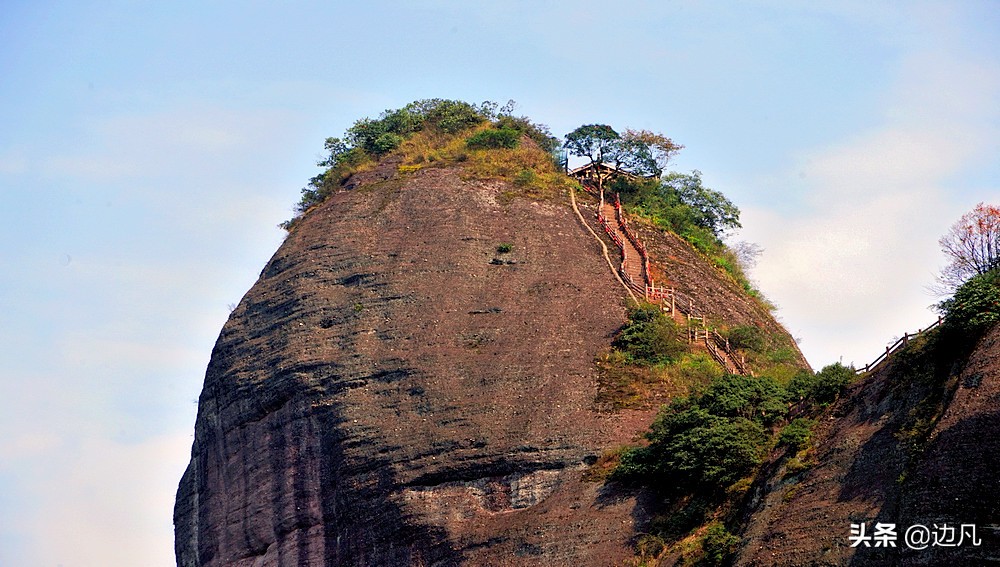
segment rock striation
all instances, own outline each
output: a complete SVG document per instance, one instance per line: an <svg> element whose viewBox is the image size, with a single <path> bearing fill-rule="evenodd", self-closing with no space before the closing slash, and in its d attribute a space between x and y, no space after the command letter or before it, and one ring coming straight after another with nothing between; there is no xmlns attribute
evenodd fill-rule
<svg viewBox="0 0 1000 567"><path fill-rule="evenodd" d="M582 479L584 470L604 449L631 441L651 421L651 411L604 414L593 407L597 380L594 360L625 320L624 292L605 265L598 246L567 204L508 198L503 185L463 180L458 169L427 169L399 178L391 165L359 176L300 221L227 321L214 347L200 398L191 460L178 489L174 516L177 564L183 567L249 567L287 565L609 565L630 557L633 537L646 518L639 494L610 494L605 486ZM500 243L512 244L511 252L498 253Z"/></svg>
<svg viewBox="0 0 1000 567"><path fill-rule="evenodd" d="M1000 438L996 434L1000 426L1000 326L996 326L971 349L971 354L946 371L949 379L943 383L897 355L855 385L821 417L815 435L816 465L797 473L776 465L771 476L758 484L745 522L744 545L736 566L857 565L980 565L1000 563L1000 475ZM873 534L876 523L895 525L894 545L852 545L850 525L865 523L867 536ZM908 544L904 533L913 526L925 526L932 537L925 547ZM976 525L977 546L969 535L959 544L958 536L948 540L948 527L960 529L962 524ZM927 428L926 439L915 448L910 444L914 431Z"/></svg>

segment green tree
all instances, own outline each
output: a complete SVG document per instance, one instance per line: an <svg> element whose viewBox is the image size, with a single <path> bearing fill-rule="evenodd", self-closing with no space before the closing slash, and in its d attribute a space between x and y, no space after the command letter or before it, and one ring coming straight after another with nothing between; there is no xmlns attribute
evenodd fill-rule
<svg viewBox="0 0 1000 567"><path fill-rule="evenodd" d="M728 419L712 415L706 412L693 409L689 412L699 413L703 419L695 426L682 430L663 440L658 448L662 460L659 467L665 478L675 483L677 487L689 489L722 489L750 473L761 462L767 434L764 428L759 424L744 418ZM677 416L687 420L692 416Z"/></svg>
<svg viewBox="0 0 1000 567"><path fill-rule="evenodd" d="M669 201L670 193L676 196L676 200L690 208L693 223L698 226L709 230L718 237L727 230L741 227L739 220L740 210L720 192L705 187L701 178L701 172L695 170L690 174L672 172L663 177L663 189Z"/></svg>
<svg viewBox="0 0 1000 567"><path fill-rule="evenodd" d="M779 437L779 443L790 446L795 450L803 449L808 445L812 435L812 429L816 424L815 420L804 418L796 418L783 428Z"/></svg>
<svg viewBox="0 0 1000 567"><path fill-rule="evenodd" d="M810 400L822 405L834 402L843 390L856 376L855 369L836 363L826 366L814 374L807 371L801 371L792 378L787 387L788 392L795 400Z"/></svg>
<svg viewBox="0 0 1000 567"><path fill-rule="evenodd" d="M938 304L938 308L945 318L945 328L950 331L955 330L961 335L968 336L975 335L1000 320L1000 268L976 275L958 287L952 297Z"/></svg>
<svg viewBox="0 0 1000 567"><path fill-rule="evenodd" d="M597 166L605 163L617 152L618 144L621 137L612 127L602 124L582 125L566 135L564 145L571 155L589 159L589 165ZM598 189L603 191L604 176L598 175Z"/></svg>
<svg viewBox="0 0 1000 567"><path fill-rule="evenodd" d="M711 566L724 565L729 561L739 548L740 538L728 532L724 526L720 523L713 523L706 529L705 534L702 540L702 548L704 552L703 560L703 564Z"/></svg>
<svg viewBox="0 0 1000 567"><path fill-rule="evenodd" d="M590 165L607 164L618 170L627 171L635 175L657 177L661 174L669 159L683 147L675 143L664 135L645 130L625 130L624 134L620 134L611 127L603 124L583 125L568 134L564 146L573 156L588 158ZM598 175L598 188L603 190L605 176Z"/></svg>
<svg viewBox="0 0 1000 567"><path fill-rule="evenodd" d="M685 349L684 345L679 338L676 326L672 319L666 317L657 306L644 306L630 310L629 321L622 329L613 342L613 346L625 353L630 360L642 364L654 364L673 360Z"/></svg>
<svg viewBox="0 0 1000 567"><path fill-rule="evenodd" d="M633 449L622 455L615 477L624 480L638 480L657 486L665 492L683 493L693 490L718 491L749 474L762 460L768 437L764 424L770 423L785 415L784 392L768 379L728 376L714 380L704 394L676 399L660 411L646 436L650 443L647 447Z"/></svg>
<svg viewBox="0 0 1000 567"><path fill-rule="evenodd" d="M625 169L636 175L652 177L659 177L670 160L683 146L676 144L670 139L663 135L646 130L636 130L626 129L620 138L612 155L616 168Z"/></svg>
<svg viewBox="0 0 1000 567"><path fill-rule="evenodd" d="M502 128L498 129L490 128L492 129L482 130L467 138L466 143L467 147L471 149L493 149L506 148L511 149L517 147L520 141L521 132L512 128Z"/></svg>
<svg viewBox="0 0 1000 567"><path fill-rule="evenodd" d="M786 391L769 377L729 375L713 382L701 397L699 404L713 415L725 417L741 417L766 424L772 423L787 414Z"/></svg>

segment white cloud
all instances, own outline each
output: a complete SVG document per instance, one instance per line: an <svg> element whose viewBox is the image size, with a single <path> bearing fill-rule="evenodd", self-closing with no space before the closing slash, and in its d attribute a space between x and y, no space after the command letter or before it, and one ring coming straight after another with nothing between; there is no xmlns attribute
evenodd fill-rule
<svg viewBox="0 0 1000 567"><path fill-rule="evenodd" d="M1000 67L971 63L952 54L917 52L905 60L893 89L885 99L885 120L880 127L833 146L804 153L798 164L783 176L806 188L807 212L784 215L770 210L749 208L744 215L745 237L761 243L766 250L754 274L768 294L775 300L793 331L805 335L803 349L813 364L826 364L845 354L845 362L862 364L879 351L883 342L934 319L926 307L936 299L925 291L941 261L936 240L959 214L973 205L961 189L955 191L953 180L967 169L987 162L1000 138L996 125Z"/></svg>
<svg viewBox="0 0 1000 567"><path fill-rule="evenodd" d="M174 565L172 543L172 519L167 511L171 510L177 484L191 446L191 439L187 434L158 437L139 444L125 444L98 438L83 438L75 449L36 463L31 475L22 477L19 486L20 498L32 501L35 505L21 507L16 523L29 539L20 552L31 556L6 556L10 564L25 567L124 565L140 565L146 567L170 567ZM0 512L0 521L14 523L4 512Z"/></svg>
<svg viewBox="0 0 1000 567"><path fill-rule="evenodd" d="M60 437L50 432L38 431L15 432L13 436L3 438L0 442L0 469L6 466L8 467L15 462L36 458L48 454L60 446L61 441Z"/></svg>

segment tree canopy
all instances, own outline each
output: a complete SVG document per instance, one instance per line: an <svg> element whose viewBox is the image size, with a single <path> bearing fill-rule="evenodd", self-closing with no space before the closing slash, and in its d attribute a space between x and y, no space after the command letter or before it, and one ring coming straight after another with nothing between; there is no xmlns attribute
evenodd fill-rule
<svg viewBox="0 0 1000 567"><path fill-rule="evenodd" d="M661 175L667 163L682 147L663 135L644 130L626 130L621 135L609 125L601 124L582 125L565 136L564 146L571 155L588 159L590 165L607 164L619 170L627 171L636 175L657 177ZM598 177L599 186L603 188L604 177Z"/></svg>
<svg viewBox="0 0 1000 567"><path fill-rule="evenodd" d="M949 260L949 264L944 268L938 279L949 290L957 288L972 277L1000 268L1000 207L979 203L975 208L962 216L938 242Z"/></svg>
<svg viewBox="0 0 1000 567"><path fill-rule="evenodd" d="M719 236L727 230L741 227L739 220L740 210L720 192L704 186L700 171L695 170L690 174L672 172L663 177L662 185L668 191L672 191L681 203L691 208L693 212L692 222L696 225L709 230Z"/></svg>

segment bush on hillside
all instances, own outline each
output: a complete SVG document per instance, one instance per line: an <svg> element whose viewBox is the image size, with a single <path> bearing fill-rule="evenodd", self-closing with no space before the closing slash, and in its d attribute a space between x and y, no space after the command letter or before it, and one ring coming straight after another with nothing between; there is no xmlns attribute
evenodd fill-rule
<svg viewBox="0 0 1000 567"><path fill-rule="evenodd" d="M725 376L713 381L703 394L676 399L659 413L646 436L650 442L648 446L631 449L623 454L614 475L616 479L647 484L668 493L685 494L695 490L718 494L726 487L749 474L761 463L769 437L766 426L785 415L784 391L767 378Z"/></svg>
<svg viewBox="0 0 1000 567"><path fill-rule="evenodd" d="M974 276L956 289L954 296L938 304L938 309L945 318L944 331L966 337L976 336L987 328L1000 320L1000 270L994 270Z"/></svg>
<svg viewBox="0 0 1000 567"><path fill-rule="evenodd" d="M539 196L550 192L545 185L554 184L553 192L564 189L568 180L557 179L553 151L560 144L544 125L534 123L526 117L515 117L510 114L514 107L513 100L502 106L489 100L477 105L461 101L441 99L425 99L413 102L402 108L384 111L376 118L362 118L346 130L342 138L327 138L324 147L328 155L317 163L324 171L309 180L296 207L296 217L324 200L352 174L370 166L389 153L398 152L404 155L404 165L411 171L432 163L444 163L469 160L466 150L512 150L519 147L521 136L527 136L539 147L532 152L518 150L518 155L478 156L470 162L472 174L488 177L499 177L513 181L516 174L525 169L537 169L538 175L521 183L524 193ZM467 142L456 136L490 122L491 127L469 137ZM296 219L281 224L286 230L292 227Z"/></svg>
<svg viewBox="0 0 1000 567"><path fill-rule="evenodd" d="M748 325L741 325L731 328L727 335L731 347L741 349L749 350L760 353L764 351L767 345L767 338L764 332L759 327Z"/></svg>
<svg viewBox="0 0 1000 567"><path fill-rule="evenodd" d="M657 306L647 305L630 310L628 323L622 328L613 342L613 346L624 354L632 362L640 364L653 364L669 362L676 359L685 350L685 346L679 335L679 332L673 320L665 316Z"/></svg>
<svg viewBox="0 0 1000 567"><path fill-rule="evenodd" d="M499 129L489 129L480 131L467 138L466 144L469 149L492 149L505 148L512 149L518 146L521 133L517 130L510 128L501 128Z"/></svg>
<svg viewBox="0 0 1000 567"><path fill-rule="evenodd" d="M532 140L545 152L551 154L561 146L559 139L553 136L546 125L534 123L525 116L515 117L508 114L499 116L495 123L497 128L502 129L511 129L527 136Z"/></svg>
<svg viewBox="0 0 1000 567"><path fill-rule="evenodd" d="M732 375L713 382L700 397L699 405L714 415L725 417L742 417L766 425L770 425L787 414L786 391L769 377L762 377Z"/></svg>
<svg viewBox="0 0 1000 567"><path fill-rule="evenodd" d="M807 371L802 371L795 375L789 383L787 389L792 398L798 400L806 400L814 402L820 405L826 405L836 400L842 392L844 388L856 378L855 370L850 367L846 367L839 363L835 363L827 366L814 374Z"/></svg>
<svg viewBox="0 0 1000 567"><path fill-rule="evenodd" d="M809 444L812 434L812 428L817 424L815 420L803 418L796 418L783 428L779 436L779 443L790 446L794 450L798 450L804 448Z"/></svg>
<svg viewBox="0 0 1000 567"><path fill-rule="evenodd" d="M702 564L708 566L719 566L727 564L739 548L740 538L729 532L721 523L716 522L708 526L702 539L701 543L704 554L702 558Z"/></svg>

